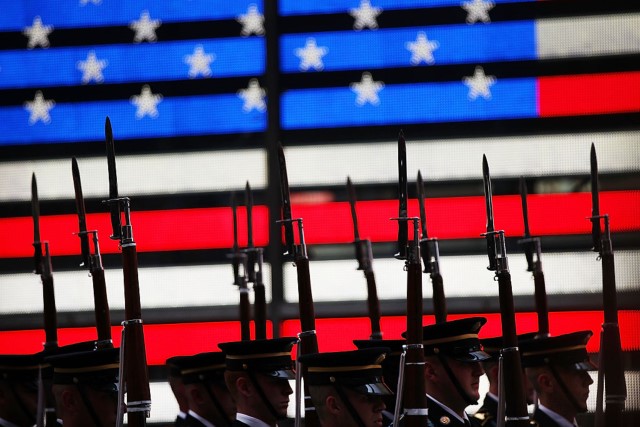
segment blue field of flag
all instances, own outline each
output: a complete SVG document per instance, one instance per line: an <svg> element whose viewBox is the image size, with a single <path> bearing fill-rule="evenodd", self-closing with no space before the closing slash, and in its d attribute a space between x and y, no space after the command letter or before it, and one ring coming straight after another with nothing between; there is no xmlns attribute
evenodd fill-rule
<svg viewBox="0 0 640 427"><path fill-rule="evenodd" d="M418 37L422 32L426 42L436 46L431 48L432 62L428 63L425 56L414 65L435 65L528 60L536 59L535 21L516 21L470 26L465 24L389 29L365 32L346 31L284 35L281 40L281 60L283 72L301 72L302 59L296 53L303 54L298 50L305 47L309 39L313 39L319 50L324 48L325 54L320 57L324 71L412 66L410 44L419 41ZM309 71L317 71L312 66Z"/></svg>
<svg viewBox="0 0 640 427"><path fill-rule="evenodd" d="M105 117L109 116L117 132L116 139L175 137L185 135L224 134L262 131L266 129L266 113L254 109L246 113L242 110L244 101L235 94L191 97L166 97L157 104L157 114L155 118L148 115L136 119L137 107L128 100L56 104L49 112L50 121L47 125L41 119L30 125L29 121L30 113L23 107L0 107L0 145L66 142L96 141L104 139L103 126Z"/></svg>
<svg viewBox="0 0 640 427"><path fill-rule="evenodd" d="M106 83L144 82L188 79L190 67L186 60L189 55L193 55L196 46L201 46L205 55L212 55L210 65L211 77L257 76L264 73L265 44L263 38L238 38L208 39L168 42L152 44L138 44L72 47L42 50L0 51L0 88L12 88L81 85L83 74L79 67L79 61L86 61L89 52L94 52L98 61L107 61L101 72ZM203 78L202 73L193 78ZM87 83L96 83L92 80Z"/></svg>
<svg viewBox="0 0 640 427"><path fill-rule="evenodd" d="M128 26L130 22L139 19L142 10L148 11L151 19L158 19L165 23L185 21L192 21L234 19L247 12L249 5L255 4L259 11L263 10L261 0L236 0L230 1L190 0L186 2L182 0L136 0L120 1L98 0L31 0L27 2L19 1L3 1L0 16L0 31L22 31L25 26L30 26L35 16L40 16L44 25L53 25L54 29L88 27L113 26Z"/></svg>
<svg viewBox="0 0 640 427"><path fill-rule="evenodd" d="M537 117L536 79L532 78L498 80L491 88L491 99L486 99L480 96L473 100L469 99L469 88L461 82L387 85L378 92L378 104L367 102L362 105L356 103L357 94L349 88L290 90L282 96L282 125L285 130L302 129L414 123L428 123L527 118Z"/></svg>

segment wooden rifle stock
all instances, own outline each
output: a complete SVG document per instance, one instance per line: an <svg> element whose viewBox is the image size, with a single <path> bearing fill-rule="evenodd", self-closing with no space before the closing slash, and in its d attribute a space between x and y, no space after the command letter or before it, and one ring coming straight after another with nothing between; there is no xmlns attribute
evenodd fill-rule
<svg viewBox="0 0 640 427"><path fill-rule="evenodd" d="M446 321L447 313L446 301L444 293L443 283L443 279L441 273L432 273L431 278L433 290L433 301L434 311L436 323L441 323Z"/></svg>
<svg viewBox="0 0 640 427"><path fill-rule="evenodd" d="M378 340L382 339L382 333L380 323L381 314L380 313L380 305L377 293L377 287L373 270L369 269L364 271L365 278L366 278L368 294L367 301L369 315L371 327L371 332L370 339L374 340Z"/></svg>
<svg viewBox="0 0 640 427"><path fill-rule="evenodd" d="M51 261L48 242L44 242L45 250L43 261L43 268L41 276L41 280L43 287L43 308L44 320L45 338L44 349L54 349L58 347L57 328L57 317L54 288L54 281L52 272Z"/></svg>
<svg viewBox="0 0 640 427"><path fill-rule="evenodd" d="M91 270L93 286L95 314L98 340L97 345L98 348L103 348L112 347L111 324L104 272L104 268L95 268Z"/></svg>
<svg viewBox="0 0 640 427"><path fill-rule="evenodd" d="M604 413L604 423L605 427L619 426L624 424L622 413L624 409L626 397L626 386L618 320L615 275L614 256L609 235L608 217L605 216L604 238L602 242L602 250L601 254L602 266L603 288L604 322L602 326L601 347L599 360L601 370L604 364L604 383L606 392L605 397L606 406Z"/></svg>
<svg viewBox="0 0 640 427"><path fill-rule="evenodd" d="M404 415L404 425L408 427L424 427L428 423L427 402L424 375L424 356L422 326L423 307L422 302L422 268L418 243L416 236L413 243L406 249L407 257L405 264L407 272L407 330L406 335L407 345L404 374L403 407ZM417 219L416 217L414 231L414 236L418 235Z"/></svg>
<svg viewBox="0 0 640 427"><path fill-rule="evenodd" d="M252 251L255 252L258 269L255 273L255 280L253 288L254 290L254 312L255 334L256 339L266 339L266 320L267 316L266 311L266 293L262 275L263 259L263 253L262 248L257 248Z"/></svg>
<svg viewBox="0 0 640 427"><path fill-rule="evenodd" d="M125 339L124 362L125 370L124 375L127 393L127 412L128 426L137 427L145 426L151 400L142 321L139 288L137 250L134 242L122 245L122 251L125 298Z"/></svg>
<svg viewBox="0 0 640 427"><path fill-rule="evenodd" d="M498 280L503 342L503 348L502 352L504 372L503 376L506 407L505 412L507 421L504 426L529 426L529 424L520 353L518 349L515 320L515 315L510 272L504 271L496 274Z"/></svg>
<svg viewBox="0 0 640 427"><path fill-rule="evenodd" d="M542 270L540 261L539 260L535 262L536 267L533 272L535 298L535 302L538 324L538 336L549 336L550 331L549 329L548 306L547 300L545 278Z"/></svg>

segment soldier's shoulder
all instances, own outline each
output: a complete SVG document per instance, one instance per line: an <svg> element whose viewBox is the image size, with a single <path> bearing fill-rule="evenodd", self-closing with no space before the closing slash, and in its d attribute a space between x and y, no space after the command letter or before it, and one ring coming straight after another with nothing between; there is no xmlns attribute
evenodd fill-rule
<svg viewBox="0 0 640 427"><path fill-rule="evenodd" d="M488 411L480 410L471 416L472 425L474 424L483 427L493 427L497 425L497 421L495 417Z"/></svg>

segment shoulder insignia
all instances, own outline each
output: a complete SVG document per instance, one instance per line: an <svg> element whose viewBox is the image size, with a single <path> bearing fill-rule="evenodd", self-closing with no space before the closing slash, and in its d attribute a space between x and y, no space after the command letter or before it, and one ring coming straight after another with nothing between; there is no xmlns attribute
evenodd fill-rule
<svg viewBox="0 0 640 427"><path fill-rule="evenodd" d="M481 426L490 425L492 425L491 422L494 418L489 412L481 411L482 412L477 412L471 416L473 418L479 422Z"/></svg>

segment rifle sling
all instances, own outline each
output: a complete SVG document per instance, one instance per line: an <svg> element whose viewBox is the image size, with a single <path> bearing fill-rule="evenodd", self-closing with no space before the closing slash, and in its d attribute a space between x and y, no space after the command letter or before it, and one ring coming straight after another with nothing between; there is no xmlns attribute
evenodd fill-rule
<svg viewBox="0 0 640 427"><path fill-rule="evenodd" d="M224 425L227 427L231 427L231 422L229 421L227 416L219 401L215 396L212 390L211 391L210 383L203 381L202 380L202 384L219 414L220 414L220 419L224 421Z"/></svg>
<svg viewBox="0 0 640 427"><path fill-rule="evenodd" d="M451 369L446 359L442 354L438 354L437 356L444 368L451 381L458 392L463 399L468 405L472 405L477 404L477 400L474 399L465 392L457 378Z"/></svg>
<svg viewBox="0 0 640 427"><path fill-rule="evenodd" d="M102 427L102 424L93 407L91 403L88 398L86 387L82 383L77 383L76 385L80 394L82 400L89 414L94 422L96 427Z"/></svg>
<svg viewBox="0 0 640 427"><path fill-rule="evenodd" d="M334 387L340 398L349 412L355 422L357 423L358 427L365 427L365 424L360 417L348 398L342 387L338 384L334 384Z"/></svg>
<svg viewBox="0 0 640 427"><path fill-rule="evenodd" d="M574 396L571 394L563 380L561 378L556 368L550 363L548 366L554 377L560 386L562 390L571 404L578 413L583 412L583 408L579 406L579 405Z"/></svg>

